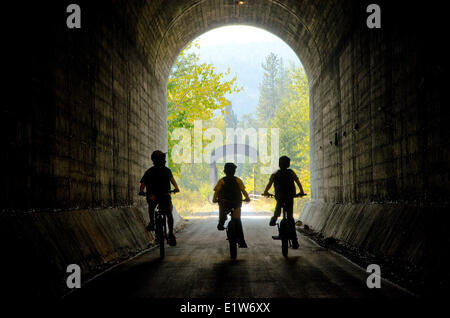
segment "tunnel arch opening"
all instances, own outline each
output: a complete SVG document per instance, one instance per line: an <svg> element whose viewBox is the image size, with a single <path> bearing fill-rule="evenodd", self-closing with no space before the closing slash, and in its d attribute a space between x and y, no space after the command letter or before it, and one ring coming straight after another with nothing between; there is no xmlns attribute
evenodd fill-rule
<svg viewBox="0 0 450 318"><path fill-rule="evenodd" d="M325 99L324 103L329 103L321 93L327 89L319 80L323 75L324 69L334 68L333 58L335 47L339 46L340 37L350 29L353 21L346 18L346 14L352 11L352 4L347 2L337 5L333 1L324 6L319 6L316 2L308 0L300 3L275 1L259 0L248 2L241 6L234 1L191 1L167 3L161 6L146 3L140 9L136 27L137 30L144 30L137 39L138 45L148 52L145 55L153 73L156 86L153 92L153 99L159 111L166 115L167 83L171 68L177 56L185 46L200 35L210 30L227 25L247 25L265 30L277 36L293 49L301 61L308 78L310 93L309 105L312 114L317 102ZM312 198L322 196L318 193L327 195L327 191L321 181L321 174L316 171L323 168L322 164L312 158L312 165L319 165L318 169L311 167L311 181L314 185L311 189ZM318 145L321 141L323 133L320 129L316 129L317 138L311 138L311 156L323 156L322 148ZM149 30L146 16L159 15L158 26L157 30ZM145 34L152 38L158 37L155 45L148 47L145 38ZM342 192L330 196L342 202ZM328 27L334 25L332 36L328 36ZM327 13L326 18L321 16L324 9ZM164 140L168 138L169 134L165 133ZM167 145L161 145L167 151ZM311 129L311 135L315 130Z"/></svg>
<svg viewBox="0 0 450 318"><path fill-rule="evenodd" d="M24 246L37 256L46 249L57 257L42 261L57 273L64 273L65 259L81 264L85 273L94 273L98 267L139 252L147 246L149 238L142 225L146 215L137 196L140 176L150 164L151 150L167 147L166 99L167 79L172 63L184 45L203 32L222 25L243 24L264 28L280 37L296 51L304 64L310 83L312 200L302 220L314 230L376 255L393 257L401 264L442 264L428 267L429 281L441 282L434 274L445 269L442 240L448 228L448 126L444 122L444 77L447 60L441 46L442 20L435 5L428 8L382 2L383 26L380 30L367 29L366 1L252 0L239 7L234 0L157 0L89 3L82 3L83 21L81 30L68 30L60 16L65 12L65 5L41 4L33 9L35 21L32 29L32 101L26 110L16 105L5 105L4 120L9 131L5 144L11 168L4 177L4 209L12 214L4 225L6 241L22 231ZM32 251L33 243L38 236L41 241L40 248ZM86 249L79 253L80 242L86 242ZM410 23L423 20L426 15L431 23ZM63 283L59 291L66 291Z"/></svg>
<svg viewBox="0 0 450 318"><path fill-rule="evenodd" d="M244 93L251 84L242 71L234 72L244 66L234 62L238 58L247 64L251 64L252 68L245 71L260 74L250 80L256 83L249 94L256 97L245 100L233 97L233 93L226 94L225 98L231 101L230 108L233 116L243 112L239 108L248 108L244 116L237 115L235 126L230 126L226 122L223 133L223 144L215 147L214 151L223 147L233 151L235 144L252 149L264 149L261 153L264 158L270 153L270 162L268 167L266 159L262 159L258 151L255 152L257 160L251 160L252 168L247 167L248 162L242 157L251 158L238 152L227 156L227 161L238 163L238 173L249 182L251 192L259 197L263 191L271 173L278 170L278 157L285 154L292 158L291 167L299 176L304 189L310 194L309 143L309 84L307 75L298 56L287 43L274 34L263 29L241 24L233 24L219 27L206 31L183 47L181 55L177 57L177 66L189 54L192 43L199 43L199 56L206 53L207 59L201 59L200 63L207 63L222 71L226 66L216 64L216 59L222 59L222 64L226 64L233 74L237 74L239 85L244 85ZM267 119L259 119L262 94L266 93L261 86L266 82L268 57L272 58L274 74L270 74L276 82L275 89L276 99L270 105L271 110L265 110ZM168 136L170 146L168 147L169 167L181 170L170 158L173 154L172 150L180 145L173 145L173 138L186 138L179 133L174 134L172 130L176 130L169 119ZM167 78L169 91L167 104L170 108L168 112L172 115L173 111L169 105L178 104L171 99L174 94L173 83L177 81L177 68ZM190 175L192 171L183 169L184 173L179 176L187 189L192 186L192 181L185 182L185 178L198 179L200 172L196 170L195 177ZM217 183L217 162L210 163L207 158L209 169L209 180L213 174ZM290 122L294 128L301 126L303 130L289 129L283 121L288 117L292 117L294 122ZM307 200L295 205L295 214L297 217ZM195 139L195 125L191 130L193 144L197 143ZM191 153L191 164L202 163L197 161ZM298 158L296 151L301 152L303 148L307 150ZM292 143L293 139L297 140L295 152ZM236 134L233 140L228 140L230 134ZM270 139L269 145L263 142L266 138ZM219 118L216 114L207 121ZM243 136L243 141L235 139ZM208 142L217 142L216 138ZM205 44L207 49L201 50ZM269 130L268 134L261 130ZM238 161L237 155L242 155ZM189 92L191 87L186 87ZM207 130L216 128L209 127Z"/></svg>

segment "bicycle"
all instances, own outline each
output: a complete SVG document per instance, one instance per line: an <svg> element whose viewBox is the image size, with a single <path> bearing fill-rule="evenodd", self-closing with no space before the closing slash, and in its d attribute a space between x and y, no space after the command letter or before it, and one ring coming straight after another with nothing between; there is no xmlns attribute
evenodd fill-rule
<svg viewBox="0 0 450 318"><path fill-rule="evenodd" d="M233 260L237 258L237 253L238 241L237 230L236 225L237 227L236 221L232 216L229 222L228 220L228 222L225 228L228 242L229 242L230 256ZM226 212L227 215L232 213L234 209L235 208L228 208ZM223 199L222 199L221 202L228 201Z"/></svg>
<svg viewBox="0 0 450 318"><path fill-rule="evenodd" d="M277 224L278 232L278 236L272 236L272 239L277 240L281 240L282 244L282 255L287 258L288 254L288 247L292 247L292 242L296 237L295 228L292 232L292 225L287 217L287 213L283 202L281 208L283 212L283 218ZM294 194L294 198L306 196L306 193L299 193L295 195ZM275 196L269 193L265 196L272 198Z"/></svg>
<svg viewBox="0 0 450 318"><path fill-rule="evenodd" d="M167 212L161 210L159 201L155 209L155 243L159 245L160 255L160 259L163 259L165 256L165 240L169 245L169 239L167 233L167 223L166 216ZM166 193L168 194L178 192L175 190L171 190ZM138 194L142 196L146 196L145 192Z"/></svg>

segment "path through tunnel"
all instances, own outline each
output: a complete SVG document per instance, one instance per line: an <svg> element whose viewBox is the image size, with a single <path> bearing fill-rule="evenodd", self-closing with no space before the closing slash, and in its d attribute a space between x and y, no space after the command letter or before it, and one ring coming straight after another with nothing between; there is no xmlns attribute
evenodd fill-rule
<svg viewBox="0 0 450 318"><path fill-rule="evenodd" d="M438 7L422 8L378 1L382 11L382 27L378 29L367 28L367 1L300 1L250 0L240 6L235 0L181 1L79 2L81 10L81 29L71 29L66 26L66 0L56 4L41 4L34 8L34 27L30 28L32 45L32 104L7 104L4 108L2 117L9 169L3 175L1 233L19 270L26 270L24 255L32 256L42 274L35 278L42 294L58 296L68 293L65 283L67 264L80 264L84 277L89 278L119 262L146 250L153 238L143 227L147 220L145 205L137 198L140 176L150 164L150 153L156 149L167 150L166 91L170 69L180 50L197 36L216 27L233 24L244 24L263 28L280 37L297 53L308 75L310 90L311 201L301 214L302 222L325 237L332 237L348 245L388 259L405 268L420 268L420 292L435 293L448 283L448 274L439 275L447 265L449 168L448 125L444 124L443 81L446 59L438 30L444 30L442 12Z"/></svg>

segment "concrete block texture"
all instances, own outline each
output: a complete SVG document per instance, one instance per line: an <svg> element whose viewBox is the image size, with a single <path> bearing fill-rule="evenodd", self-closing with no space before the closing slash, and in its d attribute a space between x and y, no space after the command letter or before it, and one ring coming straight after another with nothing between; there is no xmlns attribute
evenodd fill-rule
<svg viewBox="0 0 450 318"><path fill-rule="evenodd" d="M362 226L357 220L379 220L365 217L369 208L359 209L373 202L389 207L382 215L379 209L372 213L395 223L405 211L389 206L390 202L418 202L448 206L449 180L449 128L444 122L444 75L448 65L439 30L443 29L443 11L437 6L405 6L386 1L379 2L382 12L382 29L368 29L366 23L368 2L354 0L251 0L240 6L234 1L212 0L79 2L82 12L82 29L68 29L65 24L67 1L35 4L30 34L32 62L31 102L20 99L2 106L2 137L9 169L3 173L1 194L2 212L19 219L36 212L36 222L47 222L46 228L52 229L68 215L66 226L76 233L90 227L88 219L74 217L100 209L119 209L136 204L140 177L149 166L151 152L156 149L167 150L166 89L170 69L181 49L198 35L217 27L232 24L245 24L264 28L286 41L298 55L304 66L310 82L311 158L311 186L313 205L322 207L343 221L346 227L335 227L325 222L321 230L359 244L369 224ZM99 251L95 245L118 227L94 227L86 233L85 252L100 265L117 256L114 248ZM385 242L373 236L364 246L404 256L405 250L393 245L386 249ZM145 242L142 228L133 223L127 226L130 242ZM61 248L61 255L80 249L77 240L67 239ZM95 212L97 222L117 214ZM127 246L131 252L136 251L132 244L116 241L121 246ZM17 227L16 234L26 231Z"/></svg>
<svg viewBox="0 0 450 318"><path fill-rule="evenodd" d="M30 213L2 213L0 217L0 230L2 243L7 245L3 252L7 254L9 260L6 267L12 266L11 273L16 273L20 269L21 273L14 278L16 287L20 289L19 293L23 296L42 297L57 297L67 294L71 291L67 286L66 280L69 275L66 271L68 265L73 264L80 266L82 286L96 275L100 274L109 268L154 246L154 232L147 232L145 228L149 221L147 206L133 206L98 209L83 209L71 211ZM175 211L174 215L175 229L179 228L182 224L182 220Z"/></svg>
<svg viewBox="0 0 450 318"><path fill-rule="evenodd" d="M376 258L394 260L398 268L414 266L420 270L420 282L424 293L433 294L445 287L449 280L449 274L441 269L447 264L450 257L448 246L450 242L448 235L448 223L450 219L447 205L433 204L397 202L383 203L361 203L357 204L345 203L328 203L310 202L301 213L300 220L314 231L319 232L325 237L335 238L351 246L355 247Z"/></svg>

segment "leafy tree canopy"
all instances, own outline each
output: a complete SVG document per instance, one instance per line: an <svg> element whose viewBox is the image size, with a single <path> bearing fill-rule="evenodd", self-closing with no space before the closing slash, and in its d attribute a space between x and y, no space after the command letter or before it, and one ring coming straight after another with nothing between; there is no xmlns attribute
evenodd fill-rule
<svg viewBox="0 0 450 318"><path fill-rule="evenodd" d="M173 67L169 78L167 90L169 132L178 127L192 127L194 120L207 120L213 117L216 110L220 110L225 114L225 107L231 103L225 98L226 94L237 93L243 89L236 86L236 76L231 79L226 79L230 73L230 68L224 73L217 72L213 65L204 63L199 64L199 53L190 50L193 45L198 49L200 48L198 43L190 43L179 55Z"/></svg>

